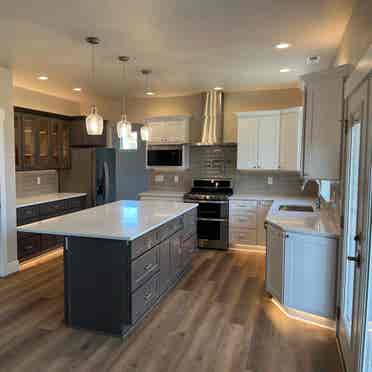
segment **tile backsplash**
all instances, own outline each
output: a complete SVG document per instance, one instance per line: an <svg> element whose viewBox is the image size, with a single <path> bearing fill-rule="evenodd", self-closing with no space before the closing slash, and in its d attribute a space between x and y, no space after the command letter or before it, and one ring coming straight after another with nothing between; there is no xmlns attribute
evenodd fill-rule
<svg viewBox="0 0 372 372"><path fill-rule="evenodd" d="M16 193L17 197L27 197L35 195L53 193L58 193L58 174L56 170L42 170L40 171L26 171L16 172Z"/></svg>
<svg viewBox="0 0 372 372"><path fill-rule="evenodd" d="M188 192L191 188L192 184L192 180L191 171L172 171L152 170L150 174L149 181L149 190L163 191Z"/></svg>

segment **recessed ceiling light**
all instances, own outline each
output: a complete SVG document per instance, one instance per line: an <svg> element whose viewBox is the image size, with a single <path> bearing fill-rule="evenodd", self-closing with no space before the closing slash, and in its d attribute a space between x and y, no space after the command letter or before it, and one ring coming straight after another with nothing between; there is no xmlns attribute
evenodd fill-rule
<svg viewBox="0 0 372 372"><path fill-rule="evenodd" d="M310 65L313 64L318 64L320 61L320 56L309 56L308 58L307 56L306 63Z"/></svg>
<svg viewBox="0 0 372 372"><path fill-rule="evenodd" d="M44 75L40 76L38 76L39 81L40 80L44 80L42 81L48 80L48 77Z"/></svg>
<svg viewBox="0 0 372 372"><path fill-rule="evenodd" d="M292 45L288 43L280 43L275 46L277 49L285 49L290 47Z"/></svg>
<svg viewBox="0 0 372 372"><path fill-rule="evenodd" d="M289 72L292 70L289 68L283 68L279 70L281 71L279 72L284 73Z"/></svg>
<svg viewBox="0 0 372 372"><path fill-rule="evenodd" d="M218 86L214 87L215 92L216 91L220 91L223 90L223 87L219 86Z"/></svg>
<svg viewBox="0 0 372 372"><path fill-rule="evenodd" d="M82 90L82 88L78 87L76 87L72 89L73 91L77 92L81 92Z"/></svg>

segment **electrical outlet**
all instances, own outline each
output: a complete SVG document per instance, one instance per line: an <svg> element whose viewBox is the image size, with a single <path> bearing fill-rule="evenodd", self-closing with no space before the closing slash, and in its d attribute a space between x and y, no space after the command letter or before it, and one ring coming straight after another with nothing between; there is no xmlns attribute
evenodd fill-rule
<svg viewBox="0 0 372 372"><path fill-rule="evenodd" d="M40 185L41 183L41 177L38 176L36 179L37 181L37 185Z"/></svg>
<svg viewBox="0 0 372 372"><path fill-rule="evenodd" d="M273 177L271 176L270 175L267 179L268 186L269 185L273 185Z"/></svg>
<svg viewBox="0 0 372 372"><path fill-rule="evenodd" d="M180 176L176 175L174 177L174 183L179 183L179 177Z"/></svg>
<svg viewBox="0 0 372 372"><path fill-rule="evenodd" d="M160 183L164 182L164 176L160 174L161 175L156 175L155 177L155 181L156 183Z"/></svg>

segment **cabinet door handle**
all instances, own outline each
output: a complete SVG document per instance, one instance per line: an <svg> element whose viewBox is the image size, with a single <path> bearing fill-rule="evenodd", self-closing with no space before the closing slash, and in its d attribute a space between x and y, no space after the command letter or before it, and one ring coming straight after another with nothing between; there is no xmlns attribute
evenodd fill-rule
<svg viewBox="0 0 372 372"><path fill-rule="evenodd" d="M146 265L145 264L144 269L146 271L151 271L154 266L154 265L150 263Z"/></svg>
<svg viewBox="0 0 372 372"><path fill-rule="evenodd" d="M151 299L153 295L153 294L154 293L150 292L144 296L145 301L147 301Z"/></svg>
<svg viewBox="0 0 372 372"><path fill-rule="evenodd" d="M357 255L358 256L348 256L347 259L348 261L355 262L358 268L359 266L360 268L361 262L361 256L359 252Z"/></svg>

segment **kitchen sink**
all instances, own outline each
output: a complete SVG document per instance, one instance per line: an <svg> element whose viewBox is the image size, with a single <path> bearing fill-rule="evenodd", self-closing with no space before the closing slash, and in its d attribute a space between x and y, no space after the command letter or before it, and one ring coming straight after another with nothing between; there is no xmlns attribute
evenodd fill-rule
<svg viewBox="0 0 372 372"><path fill-rule="evenodd" d="M282 205L278 207L280 211L297 212L314 212L314 208L312 206L304 205Z"/></svg>

